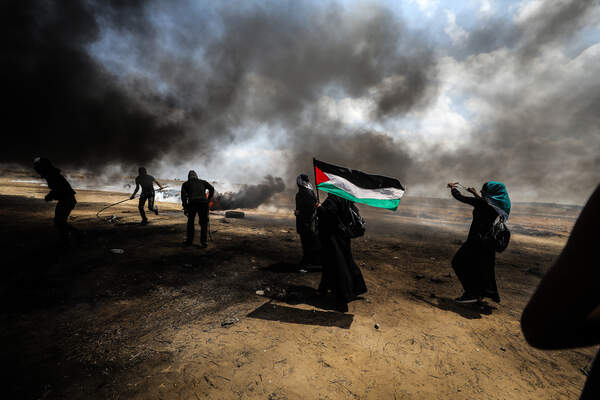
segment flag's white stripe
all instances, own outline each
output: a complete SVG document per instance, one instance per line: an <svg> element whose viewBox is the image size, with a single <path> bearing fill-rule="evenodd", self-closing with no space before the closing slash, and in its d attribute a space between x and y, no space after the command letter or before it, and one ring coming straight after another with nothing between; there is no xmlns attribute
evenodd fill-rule
<svg viewBox="0 0 600 400"><path fill-rule="evenodd" d="M373 189L362 188L354 184L346 179L336 175L325 173L330 179L330 180L323 183L334 185L344 191L349 193L358 198L365 199L379 199L383 200L394 199L399 199L404 195L404 190L392 187Z"/></svg>

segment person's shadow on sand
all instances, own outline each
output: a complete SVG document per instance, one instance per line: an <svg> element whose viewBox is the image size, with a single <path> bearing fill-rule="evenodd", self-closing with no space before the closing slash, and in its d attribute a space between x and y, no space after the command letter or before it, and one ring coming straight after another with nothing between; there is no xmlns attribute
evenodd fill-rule
<svg viewBox="0 0 600 400"><path fill-rule="evenodd" d="M445 311L451 311L467 319L478 319L482 318L482 315L491 315L493 310L498 309L484 302L480 302L471 304L457 304L453 299L444 297L434 297L429 299L417 293L411 292L410 294L412 297L429 305Z"/></svg>

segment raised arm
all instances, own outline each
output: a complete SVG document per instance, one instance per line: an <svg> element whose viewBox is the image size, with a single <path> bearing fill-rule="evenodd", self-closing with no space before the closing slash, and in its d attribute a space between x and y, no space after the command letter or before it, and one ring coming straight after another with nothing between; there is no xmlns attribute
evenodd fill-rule
<svg viewBox="0 0 600 400"><path fill-rule="evenodd" d="M600 224L600 185L591 196L576 222L566 246L554 264L547 272L524 310L521 321L521 325L525 338L532 346L543 349L556 349L594 345L600 343L600 254L597 249L598 245L598 232L597 228Z"/></svg>
<svg viewBox="0 0 600 400"><path fill-rule="evenodd" d="M209 200L213 198L215 190L213 186L209 183L205 181L205 185L209 192L208 199Z"/></svg>
<svg viewBox="0 0 600 400"><path fill-rule="evenodd" d="M457 200L464 203L474 206L480 201L480 198L476 197L464 196L461 194L459 190L454 187L452 187L451 192L452 196Z"/></svg>

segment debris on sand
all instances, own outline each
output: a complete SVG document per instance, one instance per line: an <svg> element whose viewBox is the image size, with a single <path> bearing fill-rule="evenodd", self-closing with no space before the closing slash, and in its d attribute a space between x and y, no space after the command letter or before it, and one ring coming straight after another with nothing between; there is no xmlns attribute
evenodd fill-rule
<svg viewBox="0 0 600 400"><path fill-rule="evenodd" d="M239 318L235 317L231 317L233 318L228 318L222 321L221 324L222 327L226 327L231 326L238 322L239 322Z"/></svg>
<svg viewBox="0 0 600 400"><path fill-rule="evenodd" d="M228 218L236 218L241 219L245 217L245 216L244 212L236 211L226 211L225 213L225 217Z"/></svg>
<svg viewBox="0 0 600 400"><path fill-rule="evenodd" d="M120 222L119 218L114 215L112 215L105 218L105 220L109 223L118 223Z"/></svg>
<svg viewBox="0 0 600 400"><path fill-rule="evenodd" d="M125 250L117 248L112 248L114 249L110 249L110 252L114 254L118 254L119 255L124 254Z"/></svg>
<svg viewBox="0 0 600 400"><path fill-rule="evenodd" d="M375 329L378 330L380 329L380 326L377 322L374 326Z"/></svg>
<svg viewBox="0 0 600 400"><path fill-rule="evenodd" d="M440 284L442 283L446 283L446 281L442 279L438 278L431 277L430 280L431 282Z"/></svg>
<svg viewBox="0 0 600 400"><path fill-rule="evenodd" d="M265 295L265 291L263 290L256 290L255 294L256 293L258 295L263 296Z"/></svg>
<svg viewBox="0 0 600 400"><path fill-rule="evenodd" d="M500 350L504 352L506 352L506 348L504 347L500 347Z"/></svg>
<svg viewBox="0 0 600 400"><path fill-rule="evenodd" d="M225 218L224 218L220 220L222 221L220 222L225 223L229 223L229 221Z"/></svg>
<svg viewBox="0 0 600 400"><path fill-rule="evenodd" d="M419 280L424 278L425 276L421 274L416 274L414 277L415 280Z"/></svg>

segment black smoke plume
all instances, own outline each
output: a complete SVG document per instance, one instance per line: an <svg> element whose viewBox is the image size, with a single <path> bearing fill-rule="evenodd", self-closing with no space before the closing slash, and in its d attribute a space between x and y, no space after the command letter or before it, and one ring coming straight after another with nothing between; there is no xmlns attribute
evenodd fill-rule
<svg viewBox="0 0 600 400"><path fill-rule="evenodd" d="M268 202L276 194L284 191L285 186L282 178L270 176L265 176L262 183L254 185L243 185L239 191L235 192L227 192L222 194L216 193L212 201L211 209L216 210L226 210L242 208L255 208L264 203Z"/></svg>

